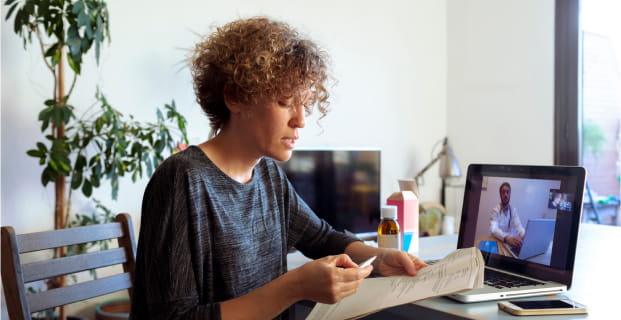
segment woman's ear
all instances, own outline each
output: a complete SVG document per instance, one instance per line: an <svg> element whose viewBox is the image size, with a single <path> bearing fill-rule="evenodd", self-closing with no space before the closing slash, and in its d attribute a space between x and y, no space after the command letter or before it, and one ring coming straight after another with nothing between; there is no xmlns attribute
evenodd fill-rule
<svg viewBox="0 0 621 320"><path fill-rule="evenodd" d="M232 114L235 113L240 113L242 109L240 104L237 100L232 93L232 91L231 87L227 84L224 88L223 93L224 98L224 102L227 107Z"/></svg>

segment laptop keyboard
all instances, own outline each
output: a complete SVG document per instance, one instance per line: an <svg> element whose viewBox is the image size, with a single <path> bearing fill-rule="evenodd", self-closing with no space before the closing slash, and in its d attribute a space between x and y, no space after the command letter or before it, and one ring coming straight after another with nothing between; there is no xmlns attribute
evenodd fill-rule
<svg viewBox="0 0 621 320"><path fill-rule="evenodd" d="M487 268L485 268L484 280L484 284L500 289L505 288L511 288L525 286L539 285L543 285L544 283L515 276Z"/></svg>

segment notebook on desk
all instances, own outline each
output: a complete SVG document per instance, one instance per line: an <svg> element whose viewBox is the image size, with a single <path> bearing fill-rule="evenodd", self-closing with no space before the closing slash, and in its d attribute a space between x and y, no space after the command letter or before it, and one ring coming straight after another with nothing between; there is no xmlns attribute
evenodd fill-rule
<svg viewBox="0 0 621 320"><path fill-rule="evenodd" d="M484 287L447 296L462 302L473 302L560 293L568 290L571 285L578 232L581 217L583 193L585 184L585 169L581 167L554 166L494 165L476 164L468 167L458 244L457 248L476 247L481 249L486 265ZM563 193L564 198L568 200L568 205L558 209L549 207L548 202L559 192ZM515 238L519 239L516 246Z"/></svg>

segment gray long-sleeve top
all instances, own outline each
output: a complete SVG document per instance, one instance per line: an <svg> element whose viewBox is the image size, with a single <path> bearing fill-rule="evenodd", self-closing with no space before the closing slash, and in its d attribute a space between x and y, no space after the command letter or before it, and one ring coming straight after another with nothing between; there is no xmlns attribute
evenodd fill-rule
<svg viewBox="0 0 621 320"><path fill-rule="evenodd" d="M347 245L357 240L333 229L324 221L318 218L297 194L278 165L272 159L263 158L254 169L252 180L246 184L238 183L220 171L198 147L193 146L170 157L156 170L147 187L144 195L137 253L135 287L133 293L131 319L220 319L219 302L238 297L258 288L286 272L288 248L294 247L310 258L342 253Z"/></svg>

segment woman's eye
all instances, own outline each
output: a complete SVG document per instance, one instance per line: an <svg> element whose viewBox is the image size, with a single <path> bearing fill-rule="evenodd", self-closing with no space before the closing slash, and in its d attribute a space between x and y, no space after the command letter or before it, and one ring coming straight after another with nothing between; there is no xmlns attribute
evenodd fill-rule
<svg viewBox="0 0 621 320"><path fill-rule="evenodd" d="M290 101L278 101L278 104L282 107L284 107L288 108L293 106L292 102Z"/></svg>

